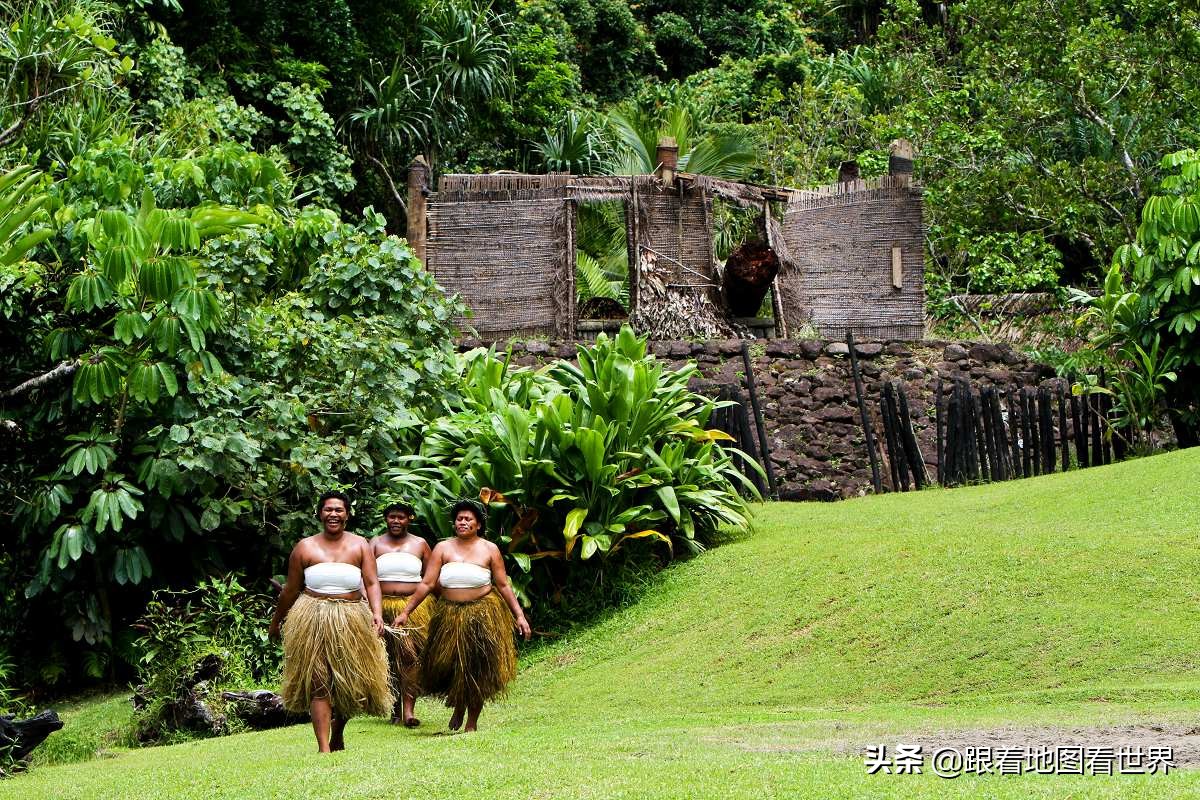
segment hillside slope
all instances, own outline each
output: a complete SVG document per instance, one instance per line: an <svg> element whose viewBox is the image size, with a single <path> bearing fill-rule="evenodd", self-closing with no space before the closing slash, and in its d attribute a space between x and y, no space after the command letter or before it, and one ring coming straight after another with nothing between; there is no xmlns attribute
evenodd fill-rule
<svg viewBox="0 0 1200 800"><path fill-rule="evenodd" d="M976 778L946 781L926 776L865 776L860 750L863 742L897 742L915 731L992 727L1180 722L1200 711L1200 506L1196 499L1200 462L1200 449L1101 468L976 488L867 498L835 504L770 504L759 509L755 533L667 571L642 601L577 636L538 651L526 661L508 702L485 710L479 735L438 736L447 714L427 700L417 707L427 724L414 734L374 721L355 721L349 733L350 752L317 759L306 727L120 754L115 760L41 769L2 785L13 797L374 797L403 784L402 795L427 797L948 796L1193 796L1200 787L1196 770L1163 776Z"/></svg>

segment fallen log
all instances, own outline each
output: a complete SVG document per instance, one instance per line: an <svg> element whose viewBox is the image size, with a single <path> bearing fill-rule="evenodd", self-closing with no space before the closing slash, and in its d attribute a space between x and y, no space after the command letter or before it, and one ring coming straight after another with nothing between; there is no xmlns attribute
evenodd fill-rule
<svg viewBox="0 0 1200 800"><path fill-rule="evenodd" d="M310 721L310 714L291 712L285 708L281 697L273 692L264 690L222 692L222 698L229 703L228 710L230 714L240 720L252 729L263 730L303 723Z"/></svg>
<svg viewBox="0 0 1200 800"><path fill-rule="evenodd" d="M4 770L4 762L20 764L25 761L32 751L38 746L52 733L63 728L63 723L53 710L45 710L32 717L21 720L16 719L14 715L0 715L0 760L0 775Z"/></svg>

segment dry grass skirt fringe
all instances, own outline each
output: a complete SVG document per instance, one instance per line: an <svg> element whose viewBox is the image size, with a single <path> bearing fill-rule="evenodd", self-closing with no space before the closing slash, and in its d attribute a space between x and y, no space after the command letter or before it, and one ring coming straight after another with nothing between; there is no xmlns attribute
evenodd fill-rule
<svg viewBox="0 0 1200 800"><path fill-rule="evenodd" d="M494 590L478 600L459 604L439 598L430 621L422 665L423 688L427 694L445 696L447 705L454 707L477 707L503 692L516 673L516 651L511 611Z"/></svg>
<svg viewBox="0 0 1200 800"><path fill-rule="evenodd" d="M390 686L385 645L374 629L366 602L316 598L303 593L290 610L283 625L284 662L281 695L286 709L296 712L307 712L313 698L328 698L336 715L345 719L360 714L387 716L393 711L394 699Z"/></svg>
<svg viewBox="0 0 1200 800"><path fill-rule="evenodd" d="M428 625L436 599L430 596L425 598L409 616L408 623L402 631L388 630L385 635L394 693L398 698L405 689L414 695L421 695L421 657L425 648ZM402 612L410 598L406 596L383 596L382 601L382 615L386 625L392 626L396 617Z"/></svg>

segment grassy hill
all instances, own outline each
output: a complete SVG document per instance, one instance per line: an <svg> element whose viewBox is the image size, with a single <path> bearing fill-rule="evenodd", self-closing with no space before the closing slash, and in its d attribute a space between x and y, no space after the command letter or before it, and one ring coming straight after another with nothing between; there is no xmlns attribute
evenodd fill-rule
<svg viewBox="0 0 1200 800"><path fill-rule="evenodd" d="M417 707L425 723L415 734L366 719L351 724L347 753L318 758L306 727L122 753L109 760L42 768L0 785L6 797L266 798L271 797L748 797L1191 797L1200 793L1200 771L1146 777L1038 776L941 779L931 776L866 776L860 748L959 731L967 740L1001 727L1017 740L1054 738L1048 727L1094 731L1116 725L1183 726L1200 710L1200 521L1200 449L1075 473L954 491L934 490L827 504L771 504L760 508L755 533L667 571L642 601L578 635L539 650L527 659L508 702L485 710L479 735L441 736L447 713L427 700Z"/></svg>

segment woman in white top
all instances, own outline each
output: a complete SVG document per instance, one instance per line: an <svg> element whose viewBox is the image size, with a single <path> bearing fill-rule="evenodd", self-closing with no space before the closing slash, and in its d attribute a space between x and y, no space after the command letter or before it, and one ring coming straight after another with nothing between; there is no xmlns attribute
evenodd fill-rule
<svg viewBox="0 0 1200 800"><path fill-rule="evenodd" d="M430 554L430 548L424 539L409 532L409 527L415 516L415 510L406 503L394 503L383 510L387 531L370 542L375 557L382 598L382 614L385 625L392 626L421 581L425 562ZM393 690L398 700L392 714L392 723L417 728L419 721L414 715L415 698L420 692L420 661L434 597L429 597L411 613L406 626L389 629L385 634L393 684Z"/></svg>
<svg viewBox="0 0 1200 800"><path fill-rule="evenodd" d="M456 537L439 542L427 561L423 579L396 622L403 626L414 609L437 585L442 588L430 622L422 665L423 688L426 693L443 696L454 710L449 727L456 731L466 721L465 731L474 731L484 703L502 692L516 673L516 651L512 633L513 627L528 641L532 632L508 580L502 556L496 544L478 536L486 521L486 513L481 503L466 500L456 503L451 512Z"/></svg>
<svg viewBox="0 0 1200 800"><path fill-rule="evenodd" d="M270 629L271 638L278 638L282 624L284 662L281 695L287 710L310 713L319 751L344 750L344 730L349 717L362 713L385 717L395 705L388 676L386 651L381 636L384 630L374 556L366 539L346 531L349 514L349 497L339 492L326 492L317 503L317 518L322 522L322 532L298 541L289 558L287 583L281 593Z"/></svg>

